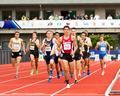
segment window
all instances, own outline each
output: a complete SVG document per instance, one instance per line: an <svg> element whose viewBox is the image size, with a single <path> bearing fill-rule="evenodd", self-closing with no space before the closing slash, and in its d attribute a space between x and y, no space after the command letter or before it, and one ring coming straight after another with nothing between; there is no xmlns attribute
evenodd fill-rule
<svg viewBox="0 0 120 96"><path fill-rule="evenodd" d="M16 11L16 20L21 20L21 18L23 15L26 16L26 11L22 10L18 11Z"/></svg>
<svg viewBox="0 0 120 96"><path fill-rule="evenodd" d="M52 13L55 13L51 10L47 10L49 11L44 10L43 13L45 21L46 20L48 20L51 15L55 15Z"/></svg>
<svg viewBox="0 0 120 96"><path fill-rule="evenodd" d="M93 9L85 9L85 15L88 15L88 19L90 19L90 15L93 15L94 18L95 14L95 10Z"/></svg>
<svg viewBox="0 0 120 96"><path fill-rule="evenodd" d="M36 16L38 20L39 18L39 14L40 12L36 10L34 11L30 11L30 20L35 18Z"/></svg>
<svg viewBox="0 0 120 96"><path fill-rule="evenodd" d="M10 10L4 10L6 11L2 11L2 20L4 20L8 19L8 16L12 16L12 11Z"/></svg>
<svg viewBox="0 0 120 96"><path fill-rule="evenodd" d="M116 10L114 9L106 9L105 12L106 19L110 14L114 20L116 16Z"/></svg>
<svg viewBox="0 0 120 96"><path fill-rule="evenodd" d="M61 17L62 15L64 19L75 19L76 17L76 11L72 10L71 11L63 10L61 12Z"/></svg>

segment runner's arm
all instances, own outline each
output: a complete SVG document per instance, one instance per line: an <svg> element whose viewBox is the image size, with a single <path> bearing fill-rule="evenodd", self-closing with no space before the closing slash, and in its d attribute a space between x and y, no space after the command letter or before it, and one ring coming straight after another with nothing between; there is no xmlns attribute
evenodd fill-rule
<svg viewBox="0 0 120 96"><path fill-rule="evenodd" d="M11 38L9 43L8 46L12 51L12 38Z"/></svg>

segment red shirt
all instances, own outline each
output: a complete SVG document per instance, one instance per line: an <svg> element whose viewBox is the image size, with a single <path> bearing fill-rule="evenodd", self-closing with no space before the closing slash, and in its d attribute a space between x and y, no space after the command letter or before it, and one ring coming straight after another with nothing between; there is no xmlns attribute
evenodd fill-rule
<svg viewBox="0 0 120 96"><path fill-rule="evenodd" d="M72 50L72 45L73 41L72 40L70 35L68 39L63 38L65 37L63 35L62 37L62 52L67 54L71 54Z"/></svg>

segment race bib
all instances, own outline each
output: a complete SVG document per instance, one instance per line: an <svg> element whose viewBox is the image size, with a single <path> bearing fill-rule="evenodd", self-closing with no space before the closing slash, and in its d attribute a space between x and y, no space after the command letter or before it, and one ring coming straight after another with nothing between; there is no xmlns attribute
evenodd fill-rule
<svg viewBox="0 0 120 96"><path fill-rule="evenodd" d="M64 45L64 50L71 50L71 43L64 43L64 44L63 47Z"/></svg>
<svg viewBox="0 0 120 96"><path fill-rule="evenodd" d="M16 50L20 49L20 44L19 43L15 43L12 45L13 49L17 49Z"/></svg>
<svg viewBox="0 0 120 96"><path fill-rule="evenodd" d="M105 47L101 47L100 50L102 51L106 51L106 48Z"/></svg>
<svg viewBox="0 0 120 96"><path fill-rule="evenodd" d="M46 47L46 51L51 51L51 47Z"/></svg>
<svg viewBox="0 0 120 96"><path fill-rule="evenodd" d="M30 50L34 50L35 48L35 46L30 46Z"/></svg>

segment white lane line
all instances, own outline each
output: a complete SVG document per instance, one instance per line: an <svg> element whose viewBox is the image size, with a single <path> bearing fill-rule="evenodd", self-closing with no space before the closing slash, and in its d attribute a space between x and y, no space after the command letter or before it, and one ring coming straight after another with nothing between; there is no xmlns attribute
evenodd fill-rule
<svg viewBox="0 0 120 96"><path fill-rule="evenodd" d="M30 77L32 77L30 74L29 76L25 76L17 79L11 79L4 81L0 82L0 85L2 83L6 83L12 81L18 80ZM45 71L43 72L38 73L37 77L38 76L41 74L48 73ZM33 74L33 76L34 76L34 75Z"/></svg>
<svg viewBox="0 0 120 96"><path fill-rule="evenodd" d="M84 77L77 81L79 82L84 79L92 75L93 74L94 74L98 71L102 69L100 68L98 69L90 74L91 75L88 75ZM55 96L56 94L60 95L57 93L59 93L65 90L66 89L68 88L65 87L57 91L50 95L51 96ZM69 85L71 86L76 85L73 83L71 84ZM111 65L113 63L111 62L109 65ZM107 66L108 66L108 65L107 64Z"/></svg>
<svg viewBox="0 0 120 96"><path fill-rule="evenodd" d="M28 87L39 83L47 81L49 79L43 79L45 80L40 80L40 81L29 84L18 88L16 88L12 90L7 91L0 94L1 95L7 94L7 93L19 90L20 89ZM57 76L53 77L53 78L57 78L55 77Z"/></svg>
<svg viewBox="0 0 120 96"><path fill-rule="evenodd" d="M40 83L48 80L49 79L45 79L45 80L40 81L26 85L12 90L4 92L0 94L1 95L11 92L21 89L27 87L32 86L32 85ZM92 66L94 66L99 64L95 64ZM54 78L57 76L53 77ZM88 77L87 75L86 77Z"/></svg>
<svg viewBox="0 0 120 96"><path fill-rule="evenodd" d="M109 96L110 93L115 83L119 76L120 72L120 67L118 71L119 72L117 72L115 77L110 84L107 89L105 93L105 96Z"/></svg>

